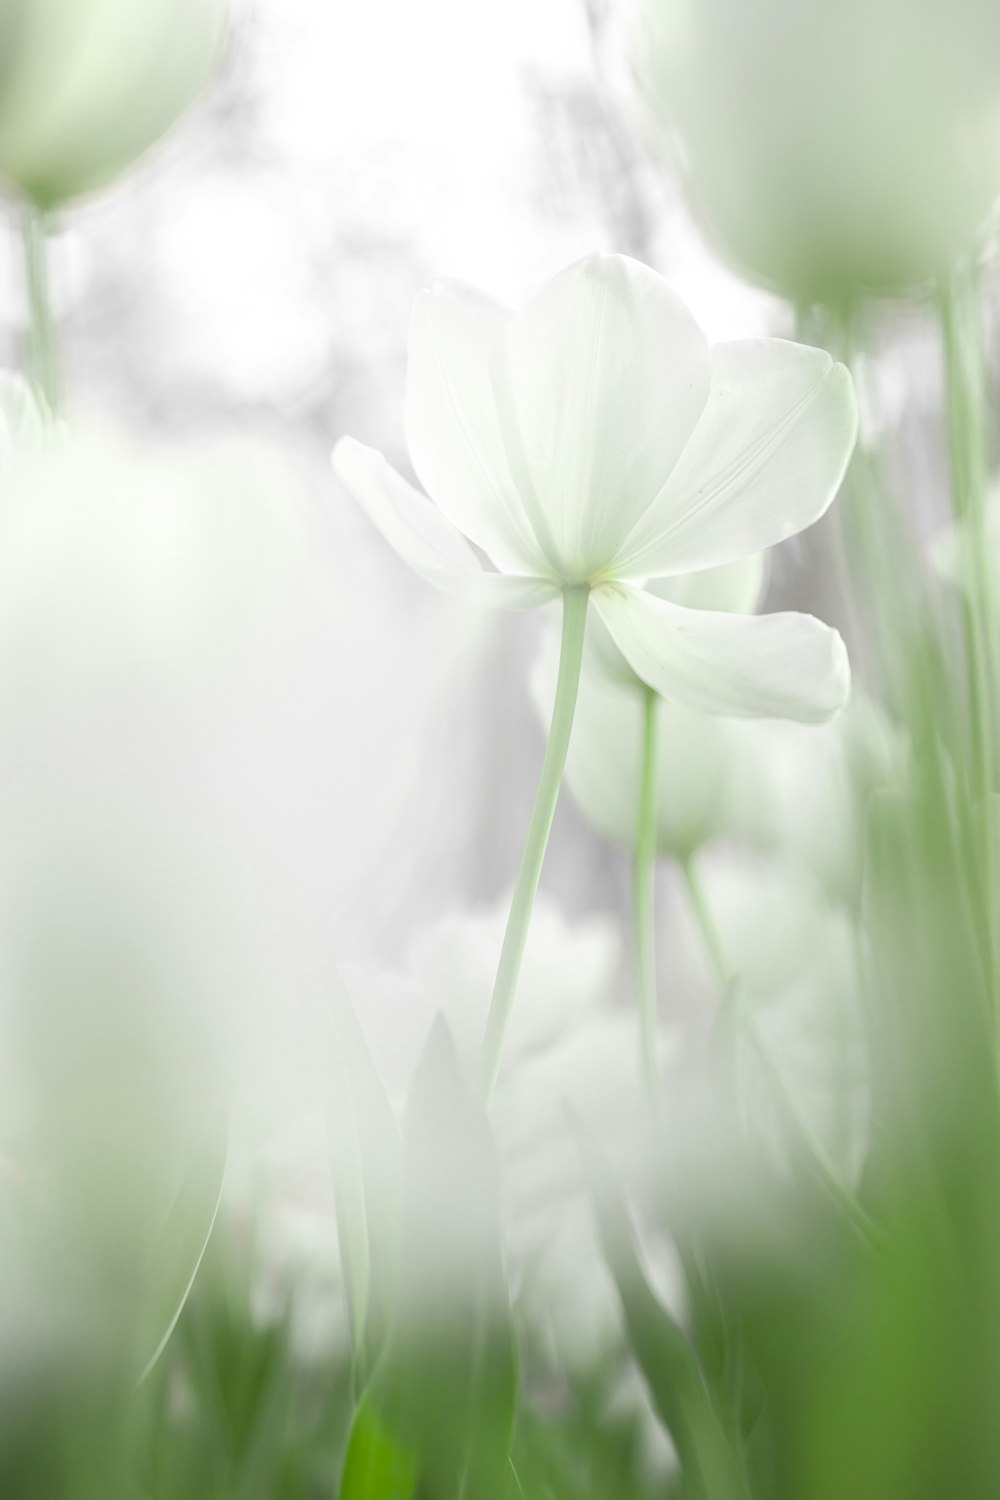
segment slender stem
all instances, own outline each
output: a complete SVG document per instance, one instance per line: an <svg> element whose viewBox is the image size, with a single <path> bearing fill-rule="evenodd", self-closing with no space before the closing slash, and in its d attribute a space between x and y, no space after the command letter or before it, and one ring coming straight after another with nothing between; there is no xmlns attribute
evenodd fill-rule
<svg viewBox="0 0 1000 1500"><path fill-rule="evenodd" d="M981 343L977 289L973 272L959 266L945 279L940 298L953 504L959 531L959 566L968 679L972 782L979 805L978 827L981 831L978 854L983 895L984 956L990 995L1000 1029L1000 935L997 930L996 906L1000 882L997 845L1000 839L994 797L998 735L997 662L994 637L995 615L986 509L989 463L986 369Z"/></svg>
<svg viewBox="0 0 1000 1500"><path fill-rule="evenodd" d="M682 861L682 870L689 898L709 957L721 988L726 992L731 988L734 972L726 952L706 898L693 857L690 856Z"/></svg>
<svg viewBox="0 0 1000 1500"><path fill-rule="evenodd" d="M633 876L633 907L636 974L640 1014L641 1050L643 1070L650 1093L655 1096L659 1080L657 1057L657 1021L658 1017L654 911L657 838L657 756L658 696L652 688L643 686L643 731L641 757L640 792Z"/></svg>
<svg viewBox="0 0 1000 1500"><path fill-rule="evenodd" d="M25 204L22 215L22 238L30 319L29 363L31 378L38 394L51 415L57 415L59 407L59 386L56 332L50 296L48 268L48 216L34 204Z"/></svg>
<svg viewBox="0 0 1000 1500"><path fill-rule="evenodd" d="M556 692L546 752L513 897L491 1001L481 1055L482 1076L487 1099L492 1095L499 1074L504 1038L515 995L534 902L567 757L579 686L589 595L588 584L567 586L564 590L561 648Z"/></svg>
<svg viewBox="0 0 1000 1500"><path fill-rule="evenodd" d="M984 406L983 371L974 320L976 315L975 289L960 270L950 276L942 289L941 312L953 505L960 532L960 551L969 675L970 706L979 790L986 793L991 783L992 761L993 700L992 645L990 626L992 592L988 540L986 534L986 495L988 479L988 460Z"/></svg>
<svg viewBox="0 0 1000 1500"><path fill-rule="evenodd" d="M802 1116L781 1070L778 1066L750 1008L739 1003L740 987L737 974L728 959L702 887L693 859L688 858L681 864L692 908L725 998L724 1002L728 1016L738 1020L763 1066L778 1107L800 1150L829 1194L840 1206L858 1234L871 1247L879 1242L878 1228L841 1178L837 1169L819 1138Z"/></svg>

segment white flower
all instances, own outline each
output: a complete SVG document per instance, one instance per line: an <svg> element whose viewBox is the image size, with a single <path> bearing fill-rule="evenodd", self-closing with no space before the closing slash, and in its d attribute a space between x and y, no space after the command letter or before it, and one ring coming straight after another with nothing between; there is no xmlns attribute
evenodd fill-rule
<svg viewBox="0 0 1000 1500"><path fill-rule="evenodd" d="M807 615L749 617L687 608L656 596L645 584L741 560L801 530L822 515L835 495L855 440L856 408L849 375L824 352L773 339L709 346L682 304L656 272L623 256L596 256L565 269L516 315L456 282L440 284L417 300L410 333L406 423L411 458L434 503L410 486L379 454L347 438L334 451L334 470L404 560L432 584L489 605L523 608L552 600L568 587L585 586L602 621L634 672L664 696L708 712L821 721L834 715L848 696L848 664L840 636ZM477 549L495 566L483 567Z"/></svg>
<svg viewBox="0 0 1000 1500"><path fill-rule="evenodd" d="M0 0L0 45L3 57L3 86L0 95L0 177L45 209L109 184L172 126L205 84L218 58L227 0Z"/></svg>

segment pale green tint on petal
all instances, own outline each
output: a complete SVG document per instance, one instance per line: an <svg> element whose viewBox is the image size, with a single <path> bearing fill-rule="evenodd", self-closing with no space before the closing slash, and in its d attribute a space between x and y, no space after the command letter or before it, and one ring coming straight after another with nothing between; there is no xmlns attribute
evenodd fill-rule
<svg viewBox="0 0 1000 1500"><path fill-rule="evenodd" d="M429 583L442 590L483 605L514 609L528 608L558 596L558 586L548 580L485 572L470 545L428 500L391 467L380 453L348 437L337 443L332 456L333 472L404 562Z"/></svg>
<svg viewBox="0 0 1000 1500"><path fill-rule="evenodd" d="M638 676L666 698L703 712L753 718L783 718L815 724L831 718L843 707L849 697L850 675L846 650L838 633L810 616L792 613L744 616L681 608L644 592L619 585L605 585L593 591L593 602L614 640Z"/></svg>
<svg viewBox="0 0 1000 1500"><path fill-rule="evenodd" d="M700 421L676 467L615 558L607 576L643 579L714 567L767 548L806 528L823 514L836 496L857 436L857 404L849 373L825 352L774 338L716 345L711 351L712 389Z"/></svg>
<svg viewBox="0 0 1000 1500"><path fill-rule="evenodd" d="M509 324L490 367L509 464L540 543L561 578L581 582L607 569L633 528L661 490L692 433L709 395L709 363L707 342L683 304L657 273L628 257L602 255L582 260L555 277Z"/></svg>
<svg viewBox="0 0 1000 1500"><path fill-rule="evenodd" d="M511 479L499 425L488 363L511 316L510 311L472 288L455 281L439 281L416 298L410 327L406 395L406 430L409 453L419 479L446 517L505 571L537 573L548 570Z"/></svg>
<svg viewBox="0 0 1000 1500"><path fill-rule="evenodd" d="M688 608L704 609L742 614L754 613L759 608L765 589L768 569L766 555L761 552L720 567L653 582L648 591L659 597ZM591 619L588 637L588 661L593 671L622 686L636 687L640 681L611 638L598 614Z"/></svg>

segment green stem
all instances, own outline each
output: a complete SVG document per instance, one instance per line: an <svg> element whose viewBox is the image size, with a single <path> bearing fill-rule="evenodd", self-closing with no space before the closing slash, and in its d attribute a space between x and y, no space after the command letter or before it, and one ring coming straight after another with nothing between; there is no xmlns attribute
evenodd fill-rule
<svg viewBox="0 0 1000 1500"><path fill-rule="evenodd" d="M641 757L640 792L633 876L633 905L636 975L640 1014L641 1052L644 1075L651 1095L656 1096L659 1080L657 1053L658 1006L657 999L654 911L657 840L657 757L658 698L653 688L643 685L643 732Z"/></svg>
<svg viewBox="0 0 1000 1500"><path fill-rule="evenodd" d="M975 324L977 310L974 286L959 269L943 285L941 301L942 332L953 506L960 533L960 563L968 661L970 701L978 790L985 793L992 784L993 752L991 641L990 627L992 589L986 531L986 502L988 478L988 455L982 358Z"/></svg>
<svg viewBox="0 0 1000 1500"><path fill-rule="evenodd" d="M844 1182L821 1141L802 1116L751 1009L739 1003L740 987L737 974L728 960L692 858L682 861L682 868L692 908L725 998L724 1002L730 1019L738 1020L764 1068L771 1090L779 1109L801 1152L828 1193L840 1207L862 1240L872 1248L880 1241L878 1228Z"/></svg>
<svg viewBox="0 0 1000 1500"><path fill-rule="evenodd" d="M989 990L1000 1027L1000 936L997 931L996 906L998 891L998 826L993 794L997 768L997 663L994 639L995 606L987 530L987 503L989 458L986 369L981 343L977 286L971 269L958 267L946 278L941 291L941 315L953 505L959 532L959 567L968 681L972 784L979 804L979 862L983 897L984 956Z"/></svg>
<svg viewBox="0 0 1000 1500"><path fill-rule="evenodd" d="M564 588L561 648L557 684L548 741L539 784L512 901L492 997L481 1054L482 1076L487 1099L491 1097L498 1077L505 1033L512 1009L535 898L566 761L579 686L590 586L583 584Z"/></svg>
<svg viewBox="0 0 1000 1500"><path fill-rule="evenodd" d="M56 332L51 303L48 269L48 216L34 204L26 204L22 216L22 239L30 319L29 360L30 376L37 393L52 416L58 415L59 406L59 386Z"/></svg>
<svg viewBox="0 0 1000 1500"><path fill-rule="evenodd" d="M693 858L689 856L682 861L682 870L689 899L697 921L700 932L720 986L724 992L731 989L734 976L734 971L728 959L719 933L711 913Z"/></svg>

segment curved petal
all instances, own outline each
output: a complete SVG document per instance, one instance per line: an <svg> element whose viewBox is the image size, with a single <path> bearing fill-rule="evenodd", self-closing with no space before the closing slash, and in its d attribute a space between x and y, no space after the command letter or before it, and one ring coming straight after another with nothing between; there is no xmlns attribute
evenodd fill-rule
<svg viewBox="0 0 1000 1500"><path fill-rule="evenodd" d="M850 375L825 352L775 338L718 345L712 349L712 389L700 421L675 469L617 557L609 576L643 578L666 576L716 566L770 546L804 529L825 513L840 485L857 436L857 406Z"/></svg>
<svg viewBox="0 0 1000 1500"><path fill-rule="evenodd" d="M708 397L710 372L706 340L681 301L656 272L621 255L598 255L578 263L559 274L508 324L490 366L509 466L542 548L562 579L584 581L607 566L664 484L693 431Z"/></svg>
<svg viewBox="0 0 1000 1500"><path fill-rule="evenodd" d="M512 314L471 287L455 281L439 281L415 300L409 335L405 417L408 450L419 479L446 517L503 569L515 572L539 572L544 561L513 484L500 432L488 362Z"/></svg>
<svg viewBox="0 0 1000 1500"><path fill-rule="evenodd" d="M365 511L403 561L428 582L442 590L488 606L523 610L558 596L558 584L546 579L485 572L471 547L427 499L391 467L380 453L350 438L342 438L333 450L332 463L336 476Z"/></svg>
<svg viewBox="0 0 1000 1500"><path fill-rule="evenodd" d="M721 567L652 582L648 587L648 592L668 602L689 609L711 610L739 614L753 614L760 605L767 578L767 554L758 553ZM617 687L638 686L636 674L615 643L599 615L592 619L588 631L588 660L593 671Z"/></svg>
<svg viewBox="0 0 1000 1500"><path fill-rule="evenodd" d="M610 583L593 590L593 602L619 649L639 676L665 698L705 712L745 718L781 718L816 724L832 718L847 702L851 678L845 646L838 633L811 616L793 613L748 616L684 609L643 591Z"/></svg>

